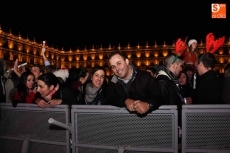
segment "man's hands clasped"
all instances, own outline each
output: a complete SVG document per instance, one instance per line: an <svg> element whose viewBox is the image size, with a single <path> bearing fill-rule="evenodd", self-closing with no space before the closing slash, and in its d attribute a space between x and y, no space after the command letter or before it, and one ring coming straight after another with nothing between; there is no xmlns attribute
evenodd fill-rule
<svg viewBox="0 0 230 153"><path fill-rule="evenodd" d="M135 111L140 114L145 114L149 109L149 104L146 102L141 101L139 100L127 99L125 102L127 109L132 112L136 112Z"/></svg>

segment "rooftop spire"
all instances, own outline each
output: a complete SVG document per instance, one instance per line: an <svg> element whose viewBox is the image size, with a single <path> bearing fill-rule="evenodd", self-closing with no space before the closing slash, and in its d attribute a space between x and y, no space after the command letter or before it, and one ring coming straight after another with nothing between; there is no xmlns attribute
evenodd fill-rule
<svg viewBox="0 0 230 153"><path fill-rule="evenodd" d="M166 43L164 39L164 43L163 47L166 47Z"/></svg>
<svg viewBox="0 0 230 153"><path fill-rule="evenodd" d="M118 45L118 46L119 51L121 47L120 46L120 42Z"/></svg>
<svg viewBox="0 0 230 153"><path fill-rule="evenodd" d="M19 30L19 39L21 39L21 35Z"/></svg>
<svg viewBox="0 0 230 153"><path fill-rule="evenodd" d="M147 40L146 42L146 48L148 48L149 47L148 42Z"/></svg>
<svg viewBox="0 0 230 153"><path fill-rule="evenodd" d="M155 41L154 47L157 48L157 42Z"/></svg>

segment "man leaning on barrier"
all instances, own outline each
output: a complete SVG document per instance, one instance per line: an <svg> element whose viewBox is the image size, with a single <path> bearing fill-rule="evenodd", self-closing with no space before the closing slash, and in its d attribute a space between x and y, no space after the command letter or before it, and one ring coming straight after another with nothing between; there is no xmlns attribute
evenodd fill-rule
<svg viewBox="0 0 230 153"><path fill-rule="evenodd" d="M149 72L141 70L137 70L129 61L126 56L119 52L114 52L109 55L108 60L109 58L109 64L111 68L114 73L114 75L109 82L107 89L107 94L106 103L114 106L121 107L125 107L131 112L136 112L139 114L144 114L152 111L158 109L161 105L165 104L165 98L159 87L158 83L155 78L151 76Z"/></svg>

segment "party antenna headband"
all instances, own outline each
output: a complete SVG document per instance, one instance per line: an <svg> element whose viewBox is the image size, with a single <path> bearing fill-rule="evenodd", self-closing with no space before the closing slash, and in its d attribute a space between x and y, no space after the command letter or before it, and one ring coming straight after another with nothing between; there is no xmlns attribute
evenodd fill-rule
<svg viewBox="0 0 230 153"><path fill-rule="evenodd" d="M224 36L220 38L215 40L215 35L214 37L213 33L209 33L208 35L207 33L206 40L206 53L210 53L214 54L218 49L221 45L222 46L225 40L225 37ZM199 61L203 58L204 54L200 57Z"/></svg>
<svg viewBox="0 0 230 153"><path fill-rule="evenodd" d="M186 45L187 37L186 38L184 42L179 38L176 42L176 47L175 54L176 54L175 58L172 63L172 64L175 63L179 56L181 56L183 52L187 47Z"/></svg>
<svg viewBox="0 0 230 153"><path fill-rule="evenodd" d="M218 49L221 45L222 46L225 40L225 37L224 36L220 38L215 40L214 38L216 37L212 34L214 33L209 33L206 37L206 52L209 53L215 53Z"/></svg>

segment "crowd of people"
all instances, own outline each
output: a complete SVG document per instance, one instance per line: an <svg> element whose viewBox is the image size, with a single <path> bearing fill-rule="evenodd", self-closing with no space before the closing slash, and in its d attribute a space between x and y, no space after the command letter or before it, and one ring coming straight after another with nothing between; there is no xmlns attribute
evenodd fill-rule
<svg viewBox="0 0 230 153"><path fill-rule="evenodd" d="M75 105L111 105L119 107L126 107L128 111L143 114L156 110L162 105L177 105L179 109L185 104L219 104L230 103L230 68L229 63L225 66L224 77L220 77L214 69L215 63L215 51L224 43L219 39L215 40L213 35L209 34L206 38L206 53L199 55L197 49L197 41L191 38L188 43L178 39L175 52L165 57L163 65L157 65L153 67L149 67L145 70L140 70L132 64L126 56L122 52L116 51L112 52L108 58L109 65L114 74L108 78L103 67L95 67L89 72L84 68L77 68L74 66L70 68L59 69L50 63L45 56L45 45L41 49L44 62L44 66L34 65L30 68L24 66L18 69L18 60L15 61L12 67L6 65L4 59L0 59L0 74L1 76L0 101L4 103L12 103L12 107L16 107L18 103L30 103L37 104L40 108L53 107L60 104Z"/></svg>
<svg viewBox="0 0 230 153"><path fill-rule="evenodd" d="M214 53L224 43L224 37L215 40L213 35L209 34L206 38L206 52L199 55L197 49L197 41L194 39L189 40L188 43L178 39L175 52L166 56L162 65L156 65L153 67L149 67L145 70L139 70L122 52L116 51L112 52L108 57L108 63L114 75L107 77L104 67L95 67L89 72L84 67L78 68L74 66L68 69L66 68L59 69L50 63L45 56L45 45L41 49L44 62L44 66L34 65L29 69L26 65L18 69L18 59L11 66L6 64L5 60L0 58L0 103L12 103L12 107L17 107L17 103L22 103L35 104L42 108L53 107L64 104L69 106L74 105L110 105L120 107L125 107L131 113L136 113L139 115L146 115L151 112L158 109L161 105L176 105L178 109L178 126L181 126L181 115L182 105L205 104L230 104L230 62L225 66L224 75L220 76L214 69L216 62Z"/></svg>

